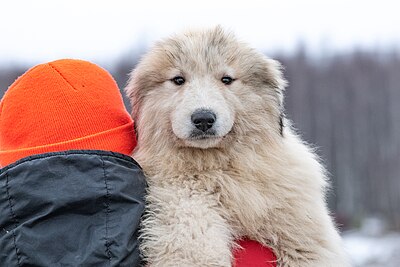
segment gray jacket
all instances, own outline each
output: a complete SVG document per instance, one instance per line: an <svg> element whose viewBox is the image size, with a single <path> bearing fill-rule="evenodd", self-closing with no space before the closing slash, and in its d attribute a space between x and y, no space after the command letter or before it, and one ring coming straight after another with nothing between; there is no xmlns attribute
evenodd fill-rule
<svg viewBox="0 0 400 267"><path fill-rule="evenodd" d="M121 154L103 151L81 150L42 154L28 157L0 169L0 266L140 266L137 235L140 220L144 207L144 198L146 186L145 179L140 166L131 158Z"/></svg>

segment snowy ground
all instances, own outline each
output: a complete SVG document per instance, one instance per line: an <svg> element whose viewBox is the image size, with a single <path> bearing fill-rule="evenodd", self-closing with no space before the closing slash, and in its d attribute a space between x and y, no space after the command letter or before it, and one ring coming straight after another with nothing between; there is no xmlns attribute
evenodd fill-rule
<svg viewBox="0 0 400 267"><path fill-rule="evenodd" d="M400 233L388 233L377 235L368 234L362 231L351 231L343 234L344 243L347 251L350 256L352 263L354 267L378 267L382 266L387 267L400 267Z"/></svg>

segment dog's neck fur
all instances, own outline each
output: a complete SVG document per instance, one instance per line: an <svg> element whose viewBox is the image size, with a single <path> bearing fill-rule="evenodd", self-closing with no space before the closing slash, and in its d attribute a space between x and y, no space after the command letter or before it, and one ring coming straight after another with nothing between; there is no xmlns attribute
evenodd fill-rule
<svg viewBox="0 0 400 267"><path fill-rule="evenodd" d="M176 174L178 169L180 174L185 175L192 175L199 172L203 172L208 170L225 169L229 166L231 159L225 148L213 148L205 149L186 147L171 147L166 150L158 150L157 148L147 147L145 148L139 147L134 155L135 159L141 164L145 171L150 175L157 173L161 171L166 172L164 175L168 175L168 170L175 170L170 173Z"/></svg>
<svg viewBox="0 0 400 267"><path fill-rule="evenodd" d="M270 151L274 151L283 143L278 140L271 140L271 138L281 139L281 136L271 137L270 133L265 133L261 132L244 135L238 138L237 136L228 140L219 147L204 149L189 147L177 147L172 144L165 144L166 148L150 140L142 140L141 145L138 146L134 154L135 159L141 164L147 175L152 176L157 175L161 175L172 178L171 175L176 176L177 173L188 178L192 177L200 173L204 173L208 171L220 171L236 169L246 169L248 173L251 170L257 171L257 164L261 161L265 162L270 157L274 158ZM275 147L269 151L265 151L265 143Z"/></svg>

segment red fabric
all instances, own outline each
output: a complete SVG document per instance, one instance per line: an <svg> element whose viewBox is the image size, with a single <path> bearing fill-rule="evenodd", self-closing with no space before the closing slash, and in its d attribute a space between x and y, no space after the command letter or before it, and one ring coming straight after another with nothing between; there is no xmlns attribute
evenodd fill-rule
<svg viewBox="0 0 400 267"><path fill-rule="evenodd" d="M271 249L263 246L259 243L255 241L245 239L247 240L241 240L237 243L244 249L236 249L233 254L234 258L234 267L276 267L276 257Z"/></svg>

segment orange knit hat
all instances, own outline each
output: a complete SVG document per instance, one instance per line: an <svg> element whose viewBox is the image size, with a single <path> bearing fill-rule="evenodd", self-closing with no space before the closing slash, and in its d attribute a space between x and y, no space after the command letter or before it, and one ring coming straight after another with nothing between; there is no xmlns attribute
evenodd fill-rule
<svg viewBox="0 0 400 267"><path fill-rule="evenodd" d="M94 64L85 61L65 59L35 66L29 70L12 84L2 99L0 105L0 166L5 166L21 158L35 154L76 149L106 150L129 155L137 144L132 120L125 108L116 82L108 72Z"/></svg>

